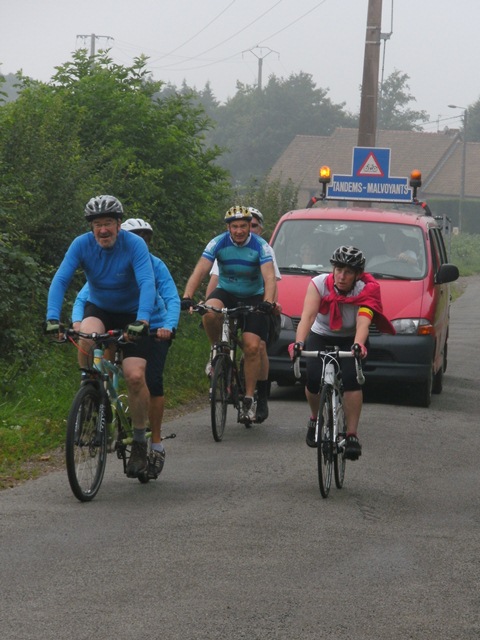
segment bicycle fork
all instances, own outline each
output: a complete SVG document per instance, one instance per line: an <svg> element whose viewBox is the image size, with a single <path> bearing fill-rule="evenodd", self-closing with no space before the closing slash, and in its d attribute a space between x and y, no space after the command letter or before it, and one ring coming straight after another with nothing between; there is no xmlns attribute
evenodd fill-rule
<svg viewBox="0 0 480 640"><path fill-rule="evenodd" d="M342 405L340 399L338 385L336 378L335 366L333 362L327 362L325 365L325 382L331 386L332 392L331 396L332 404L332 441L336 444L336 453L341 453L345 445L345 434L339 435L339 416Z"/></svg>
<svg viewBox="0 0 480 640"><path fill-rule="evenodd" d="M334 388L334 391L332 395L332 403L333 425L333 439L336 444L338 454L339 453L343 452L345 444L345 433L340 434L339 429L339 416L341 408L341 404L339 398L339 394L338 390Z"/></svg>

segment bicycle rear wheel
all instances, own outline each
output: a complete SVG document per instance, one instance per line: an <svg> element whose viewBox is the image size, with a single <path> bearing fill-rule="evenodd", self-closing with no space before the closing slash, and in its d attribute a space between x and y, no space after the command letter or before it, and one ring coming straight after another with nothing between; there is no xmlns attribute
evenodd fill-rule
<svg viewBox="0 0 480 640"><path fill-rule="evenodd" d="M107 452L107 441L105 424L102 429L100 423L100 410L101 396L98 389L90 384L80 388L74 399L67 421L66 444L66 464L69 483L73 493L81 502L90 501L95 497L102 483L106 464Z"/></svg>
<svg viewBox="0 0 480 640"><path fill-rule="evenodd" d="M318 476L320 492L323 498L327 498L331 487L332 470L334 455L333 430L332 397L332 388L328 385L324 385L321 391L319 411L317 419L317 430L318 434L317 443L317 452Z"/></svg>
<svg viewBox="0 0 480 640"><path fill-rule="evenodd" d="M222 440L225 428L227 411L229 399L229 382L231 375L231 364L229 358L225 355L219 355L215 363L211 387L211 422L213 438L217 443Z"/></svg>
<svg viewBox="0 0 480 640"><path fill-rule="evenodd" d="M337 430L338 434L334 452L334 474L336 487L340 490L343 486L346 466L346 460L344 457L344 446L339 447L337 443L345 441L346 433L346 424L342 396L338 395L337 398Z"/></svg>

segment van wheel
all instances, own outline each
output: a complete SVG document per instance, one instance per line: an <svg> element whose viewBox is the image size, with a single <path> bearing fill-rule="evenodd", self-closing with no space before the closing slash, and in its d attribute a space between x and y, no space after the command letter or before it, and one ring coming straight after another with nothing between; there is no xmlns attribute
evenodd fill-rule
<svg viewBox="0 0 480 640"><path fill-rule="evenodd" d="M432 393L436 394L440 394L442 392L443 386L443 377L445 366L444 368L444 363L442 360L442 364L438 370L436 374L434 374L433 379L432 389Z"/></svg>
<svg viewBox="0 0 480 640"><path fill-rule="evenodd" d="M432 389L433 381L433 374L431 369L427 379L419 383L416 388L415 395L415 400L417 405L426 408L430 406L431 402Z"/></svg>

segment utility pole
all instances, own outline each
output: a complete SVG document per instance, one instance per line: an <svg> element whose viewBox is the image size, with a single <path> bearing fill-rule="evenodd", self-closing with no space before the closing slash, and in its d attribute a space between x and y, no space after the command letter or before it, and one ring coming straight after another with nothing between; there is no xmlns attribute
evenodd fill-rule
<svg viewBox="0 0 480 640"><path fill-rule="evenodd" d="M96 52L95 50L95 46L96 40L102 38L107 40L113 40L113 38L109 36L102 35L98 35L91 33L93 34L85 35L78 35L75 37L80 38L84 39L82 40L90 39L90 58L94 57Z"/></svg>
<svg viewBox="0 0 480 640"><path fill-rule="evenodd" d="M460 234L462 230L462 226L463 208L465 197L466 160L467 140L467 129L468 107L465 107L451 104L447 107L455 109L461 109L464 111L463 116L463 137L462 154L461 177L458 218L458 228Z"/></svg>
<svg viewBox="0 0 480 640"><path fill-rule="evenodd" d="M260 92L262 89L262 77L263 59L267 57L271 53L276 53L279 57L279 53L269 48L261 47L258 46L251 49L242 51L242 54L248 52L252 53L258 60L258 78L257 87ZM265 48L268 52L262 56L255 53L254 49L259 49L261 53Z"/></svg>
<svg viewBox="0 0 480 640"><path fill-rule="evenodd" d="M376 147L376 135L378 92L378 82L381 36L382 0L369 0L367 20L361 100L358 139L358 146L369 147Z"/></svg>

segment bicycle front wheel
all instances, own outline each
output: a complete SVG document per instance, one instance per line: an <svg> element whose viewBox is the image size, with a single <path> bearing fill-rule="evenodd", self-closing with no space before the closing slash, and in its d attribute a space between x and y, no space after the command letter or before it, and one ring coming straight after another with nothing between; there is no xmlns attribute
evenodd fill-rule
<svg viewBox="0 0 480 640"><path fill-rule="evenodd" d="M229 358L225 356L219 356L215 363L211 387L211 422L213 438L217 442L221 441L224 433L229 397L229 382L231 370L231 364Z"/></svg>
<svg viewBox="0 0 480 640"><path fill-rule="evenodd" d="M101 398L100 392L92 385L86 385L79 390L72 404L67 421L66 444L66 465L69 482L73 493L82 502L90 501L95 497L102 483L106 464L107 452L107 442L105 425L101 428L99 417Z"/></svg>
<svg viewBox="0 0 480 640"><path fill-rule="evenodd" d="M321 391L319 411L317 419L317 452L318 476L320 492L323 498L327 498L331 487L332 471L334 456L333 427L332 398L332 388L328 385L324 385Z"/></svg>
<svg viewBox="0 0 480 640"><path fill-rule="evenodd" d="M346 424L342 396L338 395L336 408L337 418L337 443L335 443L334 454L334 474L336 487L339 489L343 487L346 465L346 460L344 456L344 444L343 446L339 444L345 441L346 435Z"/></svg>

